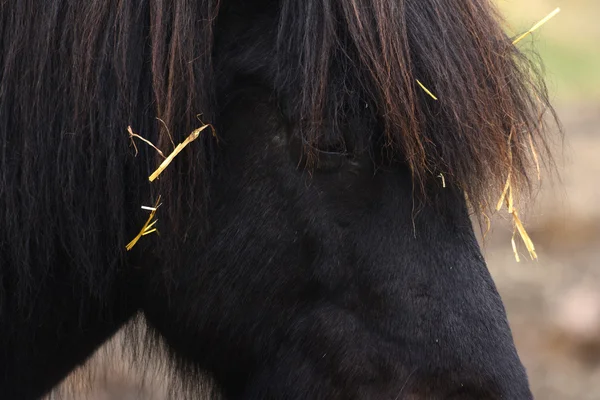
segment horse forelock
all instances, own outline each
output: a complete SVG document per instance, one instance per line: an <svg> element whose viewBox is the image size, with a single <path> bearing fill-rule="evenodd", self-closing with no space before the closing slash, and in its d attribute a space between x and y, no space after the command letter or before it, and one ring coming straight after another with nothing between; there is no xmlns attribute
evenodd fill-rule
<svg viewBox="0 0 600 400"><path fill-rule="evenodd" d="M514 189L528 189L539 155L552 166L545 138L547 116L556 121L538 66L514 45L504 30L504 24L491 1L395 0L310 0L304 1L286 0L282 9L278 46L280 81L294 88L285 92L297 94L297 114L305 122L304 133L308 143L316 144L322 136L323 122L340 128L353 115L363 113L370 106L383 129L387 152L410 166L417 185L424 187L427 180L440 174L461 188L476 207L499 198L509 175ZM417 81L421 82L433 95L426 93Z"/></svg>

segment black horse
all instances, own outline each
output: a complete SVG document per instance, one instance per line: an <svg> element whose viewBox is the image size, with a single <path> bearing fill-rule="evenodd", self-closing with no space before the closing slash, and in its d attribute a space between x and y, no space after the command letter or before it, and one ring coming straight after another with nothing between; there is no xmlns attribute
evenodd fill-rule
<svg viewBox="0 0 600 400"><path fill-rule="evenodd" d="M137 313L142 313L154 333L166 342L192 397L199 372L210 374L226 399L531 399L526 373L516 353L504 309L478 247L468 213L498 199L509 175L514 188L526 188L531 164L530 138L540 153L545 149L540 116L549 108L545 88L534 67L512 43L491 3L479 0L0 0L0 399L34 399L44 395ZM154 149L139 140L133 148L127 126L168 154L199 125L198 115L215 128L188 145L152 184L147 179L162 160ZM138 234L149 214L139 207L154 205L160 195L162 204L156 213L158 234L144 235L129 252L125 245Z"/></svg>

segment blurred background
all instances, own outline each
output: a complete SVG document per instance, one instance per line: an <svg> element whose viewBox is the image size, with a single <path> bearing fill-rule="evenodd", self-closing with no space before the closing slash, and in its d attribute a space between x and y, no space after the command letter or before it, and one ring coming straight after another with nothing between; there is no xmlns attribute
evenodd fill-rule
<svg viewBox="0 0 600 400"><path fill-rule="evenodd" d="M518 45L527 48L535 48L544 61L549 91L565 129L564 142L558 138L554 144L554 152L560 176L544 176L542 189L528 208L522 210L526 227L538 251L539 261L529 261L522 250L521 264L516 262L511 246L512 227L509 217L501 212L495 216L491 231L482 242L485 256L505 303L517 346L529 374L533 392L537 399L552 400L600 400L600 0L495 0L507 18L511 36L526 31L559 5L563 12ZM90 363L97 374L93 387L76 387L75 392L54 397L62 399L119 400L133 399L162 400L167 398L163 388L166 374L158 370L143 379L136 369L129 367L128 358L114 345L112 350L101 351ZM88 369L75 373L79 378L92 374ZM80 378L70 382L81 382Z"/></svg>

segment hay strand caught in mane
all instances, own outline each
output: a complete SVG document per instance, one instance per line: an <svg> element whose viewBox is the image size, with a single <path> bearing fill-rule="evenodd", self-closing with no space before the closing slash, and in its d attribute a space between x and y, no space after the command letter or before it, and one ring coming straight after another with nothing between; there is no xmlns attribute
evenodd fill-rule
<svg viewBox="0 0 600 400"><path fill-rule="evenodd" d="M153 144L153 143L139 135L133 132L133 131L130 125L127 129L130 136L131 142L134 147L135 151L135 155L137 156L138 152L138 150L134 140L134 138L141 140L156 150L159 155L164 158L166 158L161 150Z"/></svg>
<svg viewBox="0 0 600 400"><path fill-rule="evenodd" d="M501 210L506 203L508 213L512 216L514 227L511 242L516 261L520 263L520 258L515 239L516 233L518 232L529 253L532 260L536 260L538 258L535 247L522 222L519 217L517 210L514 203L514 191L512 179L513 177L513 164L512 143L514 131L511 131L508 141L508 150L509 170L506 182L500 198L496 207L497 212ZM560 8L557 8L527 31L512 42L513 46L517 44L526 37L542 26L560 12ZM541 169L538 154L536 150L531 132L527 132L528 142L536 169L538 180L541 180ZM541 102L539 98L536 99Z"/></svg>
<svg viewBox="0 0 600 400"><path fill-rule="evenodd" d="M441 179L442 183L442 187L444 188L448 187L446 185L446 182L445 177L443 173L441 173L437 176Z"/></svg>
<svg viewBox="0 0 600 400"><path fill-rule="evenodd" d="M520 263L520 256L519 256L515 240L516 231L517 233L518 231L528 251L532 260L534 260L538 258L534 245L523 225L518 215L518 213L515 207L514 197L514 190L512 182L512 141L514 132L513 130L509 136L508 149L508 158L510 162L508 177L500 199L496 207L497 212L501 210L506 203L508 213L513 217L514 228L511 242L516 261Z"/></svg>
<svg viewBox="0 0 600 400"><path fill-rule="evenodd" d="M193 131L184 141L177 145L173 151L159 166L149 177L149 181L152 182L157 179L160 175L169 165L180 152L188 145L197 139L202 131L211 126L210 124L206 124L201 127Z"/></svg>
<svg viewBox="0 0 600 400"><path fill-rule="evenodd" d="M515 239L516 231L516 227L513 231L513 233L511 239L511 243L512 247L516 260L517 263L520 263L520 258L517 247Z"/></svg>
<svg viewBox="0 0 600 400"><path fill-rule="evenodd" d="M519 233L529 253L532 260L536 260L538 257L533 243L526 231L518 215L517 211L513 209L512 215L516 226Z"/></svg>
<svg viewBox="0 0 600 400"><path fill-rule="evenodd" d="M556 8L556 9L536 24L533 27L513 41L513 45L516 45L518 43L530 34L534 32L534 31L538 29L551 19L557 15L561 10L560 8Z"/></svg>
<svg viewBox="0 0 600 400"><path fill-rule="evenodd" d="M130 251L137 243L140 239L142 237L155 232L159 232L154 227L159 220L153 220L161 204L160 203L161 197L159 196L156 202L154 207L142 207L143 209L147 209L151 210L148 219L142 227L139 233L128 243L126 247L127 251Z"/></svg>
<svg viewBox="0 0 600 400"><path fill-rule="evenodd" d="M133 139L136 138L151 146L164 160L154 172L150 175L149 180L151 182L155 181L158 177L169 165L182 150L192 142L196 140L207 127L211 128L213 136L216 137L216 133L214 127L210 124L206 124L196 129L182 142L179 145L175 146L166 123L161 118L155 118L163 124L171 142L175 148L169 156L165 157L162 151L149 140L133 132L131 125L127 128L137 156L138 150ZM140 231L136 236L126 247L129 252L137 243L141 237L154 233L158 233L158 229L154 227L158 221L153 219L160 205L161 196L159 195L156 205L154 207L142 206L142 209L151 212L147 220ZM197 118L201 121L198 114Z"/></svg>
<svg viewBox="0 0 600 400"><path fill-rule="evenodd" d="M417 84L432 98L437 101L438 101L438 98L425 86L424 85L420 80L416 79Z"/></svg>
<svg viewBox="0 0 600 400"><path fill-rule="evenodd" d="M551 13L532 27L531 29L524 33L512 42L514 46L526 37L533 32L538 29L555 16L562 10L558 8ZM432 98L438 102L438 98L418 79L416 79L417 84ZM534 151L534 156L536 158L535 151L532 146L532 150ZM539 165L538 168L539 171ZM536 161L537 163L537 158Z"/></svg>

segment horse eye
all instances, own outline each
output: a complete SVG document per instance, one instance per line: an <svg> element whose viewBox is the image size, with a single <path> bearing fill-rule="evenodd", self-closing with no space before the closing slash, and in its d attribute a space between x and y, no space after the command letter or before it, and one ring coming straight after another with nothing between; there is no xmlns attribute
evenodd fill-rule
<svg viewBox="0 0 600 400"><path fill-rule="evenodd" d="M346 152L315 149L315 170L322 172L332 172L338 170L346 165L350 158L350 154Z"/></svg>
<svg viewBox="0 0 600 400"><path fill-rule="evenodd" d="M293 137L291 141L293 159L297 162L299 167L313 170L319 172L334 172L344 167L348 162L351 157L351 153L346 150L345 146L341 143L333 145L323 145L317 146L309 144L304 138Z"/></svg>

